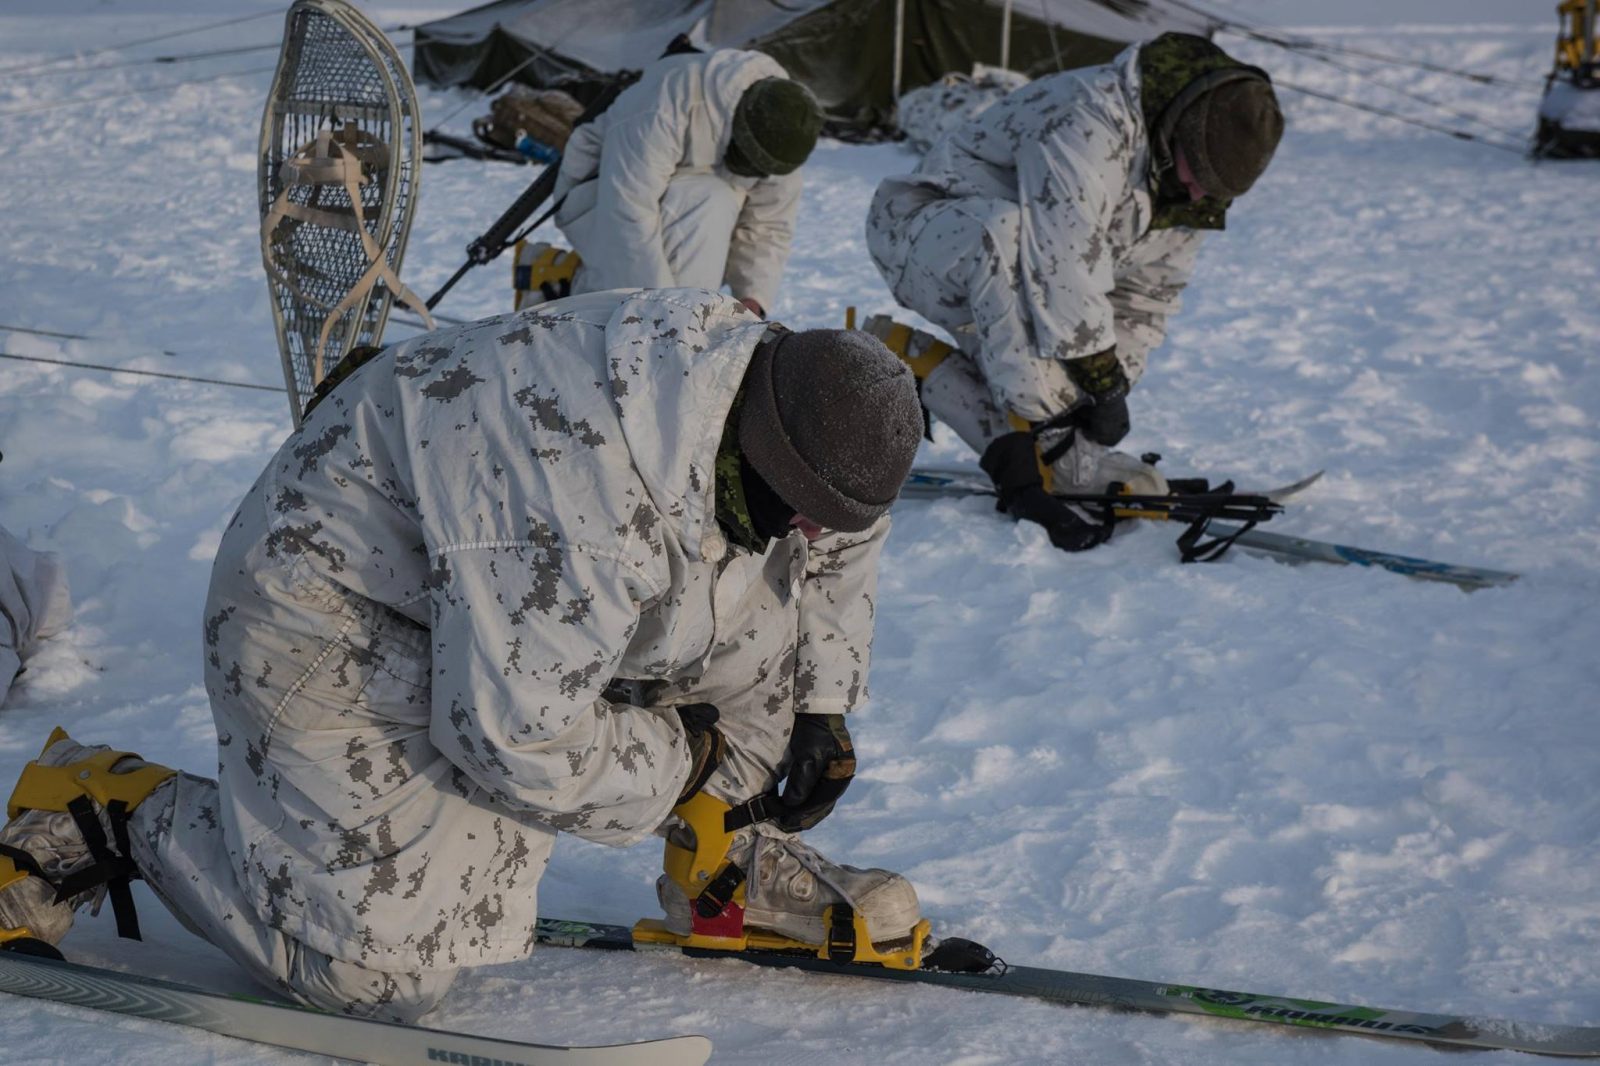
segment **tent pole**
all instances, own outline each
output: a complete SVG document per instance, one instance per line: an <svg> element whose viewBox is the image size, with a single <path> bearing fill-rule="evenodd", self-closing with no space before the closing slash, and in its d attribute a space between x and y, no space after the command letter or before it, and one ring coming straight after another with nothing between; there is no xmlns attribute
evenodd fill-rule
<svg viewBox="0 0 1600 1066"><path fill-rule="evenodd" d="M1005 0L1002 23L1001 40L1000 64L1001 69L1009 69L1009 58L1012 14L1013 0Z"/></svg>
<svg viewBox="0 0 1600 1066"><path fill-rule="evenodd" d="M904 33L906 0L896 0L893 69L893 98L896 106L901 95L904 51Z"/></svg>

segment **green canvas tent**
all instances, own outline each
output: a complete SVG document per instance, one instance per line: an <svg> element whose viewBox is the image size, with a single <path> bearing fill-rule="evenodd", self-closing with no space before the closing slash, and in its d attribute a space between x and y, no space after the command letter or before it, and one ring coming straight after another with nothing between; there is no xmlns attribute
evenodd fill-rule
<svg viewBox="0 0 1600 1066"><path fill-rule="evenodd" d="M468 85L488 90L512 79L537 87L588 81L625 69L639 70L659 56L673 38L683 33L701 47L746 47L769 53L818 96L828 114L832 132L861 135L892 128L893 103L900 92L932 82L949 71L969 72L975 62L1007 66L1032 76L1105 61L1127 44L1173 30L1207 34L1213 28L1201 17L1155 0L500 0L415 29L414 74L418 80L442 87Z"/></svg>

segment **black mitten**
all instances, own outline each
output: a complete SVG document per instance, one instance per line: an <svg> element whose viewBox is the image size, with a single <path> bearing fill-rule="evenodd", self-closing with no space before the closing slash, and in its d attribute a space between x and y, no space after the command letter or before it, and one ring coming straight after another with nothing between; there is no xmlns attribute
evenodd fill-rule
<svg viewBox="0 0 1600 1066"><path fill-rule="evenodd" d="M1052 544L1065 551L1082 551L1099 545L1110 537L1113 523L1096 521L1080 510L1046 492L1038 462L1036 448L1031 434L1019 431L1004 435L990 443L979 464L995 483L999 498L999 508L1016 519L1035 522L1045 528Z"/></svg>

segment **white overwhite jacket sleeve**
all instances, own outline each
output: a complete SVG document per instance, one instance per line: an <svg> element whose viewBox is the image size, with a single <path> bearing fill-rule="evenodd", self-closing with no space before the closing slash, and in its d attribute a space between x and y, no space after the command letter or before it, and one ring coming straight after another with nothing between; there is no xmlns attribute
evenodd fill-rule
<svg viewBox="0 0 1600 1066"><path fill-rule="evenodd" d="M1114 288L1114 257L1106 234L1127 186L1129 146L1118 132L1086 114L1073 123L1063 123L1019 148L1016 158L1021 211L1021 283L1032 321L1037 355L1066 360L1095 354L1115 345L1115 315L1110 296Z"/></svg>
<svg viewBox="0 0 1600 1066"><path fill-rule="evenodd" d="M1183 227L1150 231L1130 249L1128 260L1123 263L1111 299L1115 312L1117 354L1131 382L1137 382L1142 377L1149 353L1164 342L1167 318L1180 310L1181 295L1191 276L1204 235L1204 231Z"/></svg>
<svg viewBox="0 0 1600 1066"><path fill-rule="evenodd" d="M798 170L790 174L757 182L751 189L732 233L724 279L734 297L755 299L766 311L771 312L791 249L802 186L801 174Z"/></svg>
<svg viewBox="0 0 1600 1066"><path fill-rule="evenodd" d="M601 697L637 625L640 604L654 593L642 576L618 560L597 558L577 545L515 542L442 552L438 560L433 595L433 668L430 737L435 745L478 784L549 825L601 843L623 845L642 839L666 817L687 777L690 763L681 724L674 716L610 702Z"/></svg>
<svg viewBox="0 0 1600 1066"><path fill-rule="evenodd" d="M661 204L678 164L684 141L684 111L665 92L645 106L611 118L599 164L596 213L609 227L608 239L597 242L586 251L586 268L595 272L598 283L590 288L636 287L649 289L674 287L676 283L663 243Z"/></svg>
<svg viewBox="0 0 1600 1066"><path fill-rule="evenodd" d="M850 712L865 701L873 635L878 562L891 522L887 515L863 533L829 533L810 544L801 593L795 675L795 713L829 714Z"/></svg>

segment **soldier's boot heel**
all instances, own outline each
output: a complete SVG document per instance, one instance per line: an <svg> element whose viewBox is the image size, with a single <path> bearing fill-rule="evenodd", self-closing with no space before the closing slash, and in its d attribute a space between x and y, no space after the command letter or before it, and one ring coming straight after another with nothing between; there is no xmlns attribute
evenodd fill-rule
<svg viewBox="0 0 1600 1066"><path fill-rule="evenodd" d="M81 746L58 727L52 732L39 757L26 765L7 804L7 821L0 831L0 947L49 954L67 933L80 906L111 896L121 935L139 938L128 882L139 875L129 854L128 816L176 772L103 745Z"/></svg>

